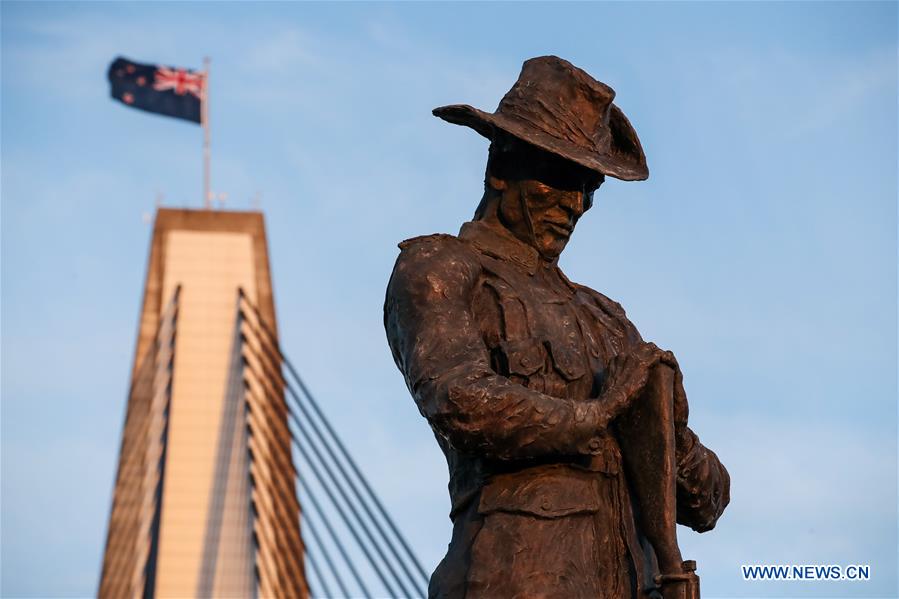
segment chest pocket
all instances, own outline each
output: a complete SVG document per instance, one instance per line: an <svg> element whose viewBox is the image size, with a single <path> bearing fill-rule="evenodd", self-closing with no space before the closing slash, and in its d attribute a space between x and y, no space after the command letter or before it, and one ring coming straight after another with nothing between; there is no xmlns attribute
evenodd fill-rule
<svg viewBox="0 0 899 599"><path fill-rule="evenodd" d="M547 342L550 347L550 353L554 368L566 381L573 381L579 379L585 374L586 368L584 362L583 356L572 348L563 344Z"/></svg>
<svg viewBox="0 0 899 599"><path fill-rule="evenodd" d="M517 375L523 378L527 378L543 370L546 364L546 353L543 345L533 338L510 340L501 342L499 347L501 356L501 368L509 375Z"/></svg>

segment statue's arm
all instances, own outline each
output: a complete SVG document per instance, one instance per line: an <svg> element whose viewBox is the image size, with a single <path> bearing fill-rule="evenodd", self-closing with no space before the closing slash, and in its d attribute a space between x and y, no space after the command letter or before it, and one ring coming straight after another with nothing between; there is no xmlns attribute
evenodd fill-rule
<svg viewBox="0 0 899 599"><path fill-rule="evenodd" d="M712 529L730 501L730 478L727 471L713 451L702 445L694 432L686 426L677 436L677 523L688 526L698 532L704 532Z"/></svg>
<svg viewBox="0 0 899 599"><path fill-rule="evenodd" d="M423 416L427 418L434 431L459 450L497 459L516 459L551 454L591 454L600 451L599 424L602 420L598 402L577 402L553 397L531 390L491 370L488 350L481 336L469 305L480 276L480 266L459 242L452 238L417 242L406 246L398 259L388 286L385 308L385 327L394 358Z"/></svg>
<svg viewBox="0 0 899 599"><path fill-rule="evenodd" d="M675 384L675 427L677 470L677 522L699 532L705 532L713 528L729 502L730 481L729 474L715 453L701 444L697 436L687 425L689 409L683 385L683 377L678 364L673 364L676 371ZM598 306L617 321L626 348L631 348L642 342L642 338L619 304L597 292L581 286L593 296Z"/></svg>

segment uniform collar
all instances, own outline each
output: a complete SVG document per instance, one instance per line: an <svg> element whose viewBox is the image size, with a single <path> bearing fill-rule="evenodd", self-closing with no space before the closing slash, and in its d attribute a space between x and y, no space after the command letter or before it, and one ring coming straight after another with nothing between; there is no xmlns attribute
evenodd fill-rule
<svg viewBox="0 0 899 599"><path fill-rule="evenodd" d="M502 260L510 261L525 269L530 275L534 275L541 262L540 256L536 249L518 239L502 226L493 225L483 221L471 221L463 224L458 237L467 241L484 254Z"/></svg>
<svg viewBox="0 0 899 599"><path fill-rule="evenodd" d="M483 221L471 221L463 224L458 237L469 242L477 249L484 254L502 260L512 262L527 271L529 275L534 275L541 263L557 274L559 279L572 293L577 292L578 286L569 280L558 266L556 259L549 263L540 259L539 254L534 248L515 237L504 227L492 225Z"/></svg>

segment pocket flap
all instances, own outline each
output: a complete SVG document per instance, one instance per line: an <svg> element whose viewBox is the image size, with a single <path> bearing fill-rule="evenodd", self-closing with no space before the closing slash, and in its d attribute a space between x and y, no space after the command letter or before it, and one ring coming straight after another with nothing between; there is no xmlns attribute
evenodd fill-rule
<svg viewBox="0 0 899 599"><path fill-rule="evenodd" d="M514 341L505 341L500 344L500 348L506 360L509 373L524 376L530 376L545 366L545 351L541 343L534 339L522 339Z"/></svg>
<svg viewBox="0 0 899 599"><path fill-rule="evenodd" d="M484 515L498 511L514 513L522 513L544 518L556 518L574 514L595 513L600 507L600 497L595 474L575 470L571 468L559 467L549 471L512 473L495 476L482 490L477 511Z"/></svg>
<svg viewBox="0 0 899 599"><path fill-rule="evenodd" d="M586 370L583 356L577 351L563 344L551 344L550 351L555 369L568 381L573 381L583 376Z"/></svg>

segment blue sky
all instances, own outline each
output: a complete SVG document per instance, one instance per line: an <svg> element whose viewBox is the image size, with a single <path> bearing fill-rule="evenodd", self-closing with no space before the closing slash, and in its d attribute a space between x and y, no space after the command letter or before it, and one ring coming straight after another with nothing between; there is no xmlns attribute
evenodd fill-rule
<svg viewBox="0 0 899 599"><path fill-rule="evenodd" d="M462 101L491 111L517 77L523 59L544 54L561 55L613 87L643 142L652 175L646 183L607 182L561 260L567 275L620 301L645 337L675 351L684 370L693 427L731 470L733 502L713 533L680 533L685 555L699 561L705 597L897 596L897 5L893 3L677 3L549 4L1 3L2 15L2 216L2 582L2 596L87 596L96 590L151 228L145 221L159 196L165 206L198 206L201 193L200 128L129 109L110 100L104 71L113 57L199 68L204 54L212 57L213 184L235 209L248 209L256 196L266 214L281 340L429 569L441 558L450 535L445 463L390 357L381 322L382 295L402 238L458 230L480 199L486 143L479 135L431 117L432 107ZM739 566L751 563L872 564L870 582L743 583Z"/></svg>

